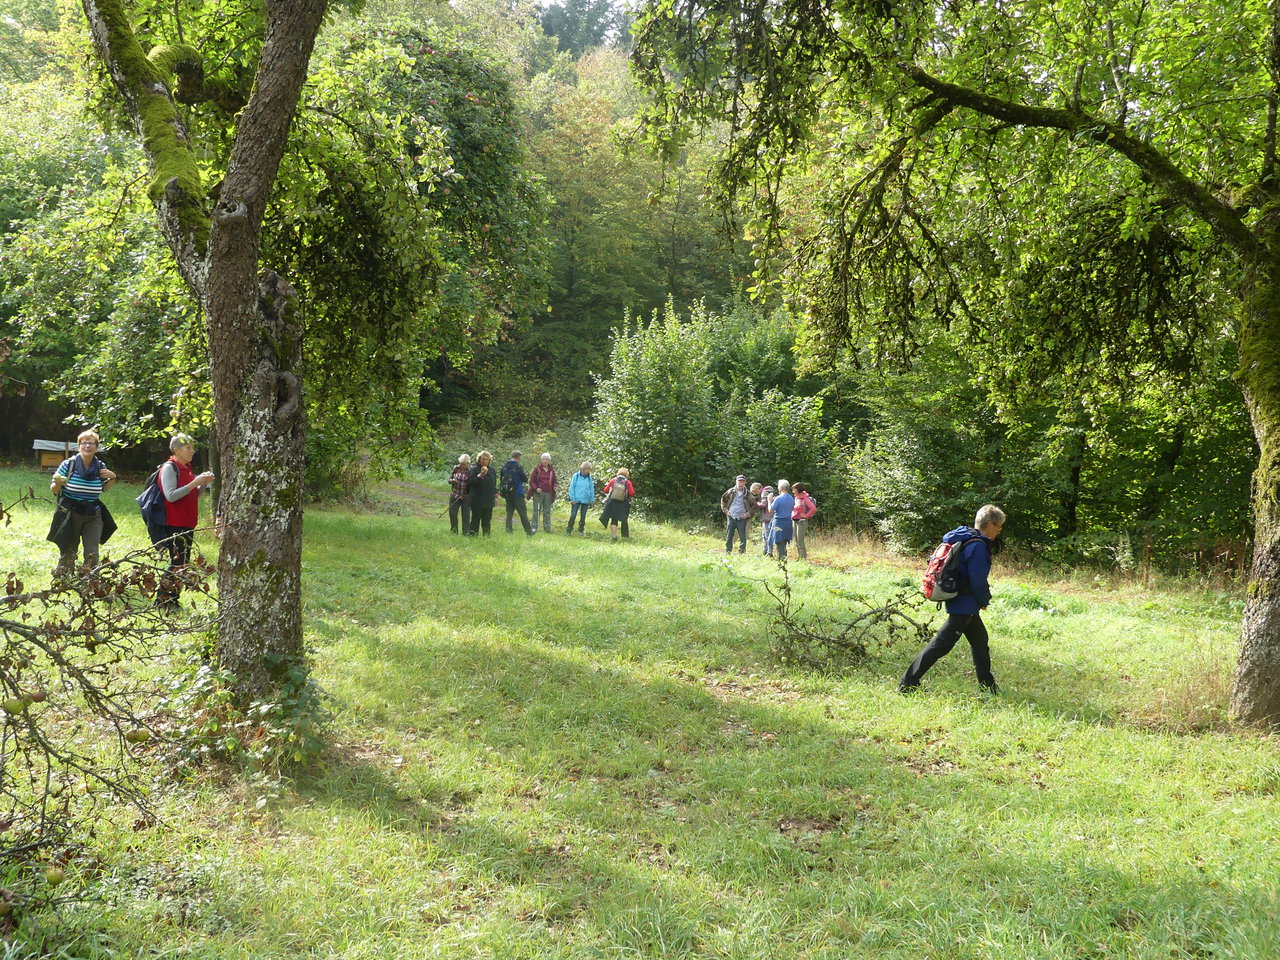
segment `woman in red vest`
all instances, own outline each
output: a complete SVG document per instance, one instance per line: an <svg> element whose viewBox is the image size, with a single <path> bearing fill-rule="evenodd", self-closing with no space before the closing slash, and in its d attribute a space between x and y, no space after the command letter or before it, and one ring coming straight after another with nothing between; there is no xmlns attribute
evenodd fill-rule
<svg viewBox="0 0 1280 960"><path fill-rule="evenodd" d="M192 471L191 464L195 451L194 441L187 435L177 434L170 441L171 457L161 468L158 479L165 499L166 521L164 536L170 552L170 572L183 567L189 562L194 532L199 523L199 491L214 481L214 474L207 471L197 476ZM181 582L168 576L162 583L157 599L159 606L169 609L177 608Z"/></svg>

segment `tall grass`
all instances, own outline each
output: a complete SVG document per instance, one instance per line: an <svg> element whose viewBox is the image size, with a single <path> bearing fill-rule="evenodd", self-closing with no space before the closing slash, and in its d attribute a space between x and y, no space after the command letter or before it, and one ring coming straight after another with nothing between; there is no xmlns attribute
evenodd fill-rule
<svg viewBox="0 0 1280 960"><path fill-rule="evenodd" d="M252 785L211 772L193 782L154 781L166 823L151 831L105 825L74 877L100 898L18 934L18 943L53 943L79 957L860 958L1026 960L1280 957L1279 753L1275 739L1196 720L1201 705L1173 695L1176 685L1230 668L1239 611L1238 592L1041 577L996 566L996 599L987 613L1002 698L981 698L960 647L927 676L923 695L902 699L893 688L915 647L890 647L859 668L824 675L779 666L770 655L768 602L756 580L779 575L763 556L724 557L722 540L638 521L632 542L613 545L593 521L589 536L458 538L399 493L399 513L323 508L308 512L304 561L306 628L319 678L340 704L333 754L327 768L291 783L259 810ZM792 566L792 585L813 612L838 613L843 590L887 594L919 575L914 565L815 535L812 563ZM4 565L48 567L40 516L20 516L0 542ZM20 476L0 472L0 501Z"/></svg>

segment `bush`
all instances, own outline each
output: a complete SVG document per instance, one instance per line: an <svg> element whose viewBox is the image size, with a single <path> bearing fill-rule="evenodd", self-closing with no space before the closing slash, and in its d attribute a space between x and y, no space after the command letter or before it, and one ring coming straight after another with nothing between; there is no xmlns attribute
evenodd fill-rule
<svg viewBox="0 0 1280 960"><path fill-rule="evenodd" d="M638 491L647 503L663 511L686 515L702 512L705 502L718 495L724 483L713 465L716 451L724 446L723 425L727 417L709 372L712 354L706 323L680 324L671 302L660 317L656 312L649 326L629 323L615 334L608 378L598 382L595 415L585 435L592 458L604 472L629 467Z"/></svg>
<svg viewBox="0 0 1280 960"><path fill-rule="evenodd" d="M784 313L766 317L742 308L740 313L716 314L699 305L683 323L671 303L648 324L630 324L615 333L609 376L598 382L595 414L585 436L593 459L607 471L623 466L630 468L640 497L659 512L679 516L719 516L719 496L740 472L771 485L780 477L807 483L828 517L838 488L828 478L842 467L842 457L835 430L824 425L822 400L814 396L794 396L771 384L760 393L753 379L735 379L744 371L761 372L771 380L784 379L778 371L790 368L791 321ZM769 357L770 350L783 352L781 357Z"/></svg>

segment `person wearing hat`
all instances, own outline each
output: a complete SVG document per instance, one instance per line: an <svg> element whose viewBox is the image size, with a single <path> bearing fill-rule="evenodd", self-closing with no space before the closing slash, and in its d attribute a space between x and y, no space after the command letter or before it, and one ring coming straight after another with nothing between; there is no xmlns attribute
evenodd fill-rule
<svg viewBox="0 0 1280 960"><path fill-rule="evenodd" d="M722 494L720 505L726 519L726 553L731 553L736 533L740 543L740 553L746 553L748 523L756 508L756 501L747 488L747 479L743 474L736 477L735 484Z"/></svg>

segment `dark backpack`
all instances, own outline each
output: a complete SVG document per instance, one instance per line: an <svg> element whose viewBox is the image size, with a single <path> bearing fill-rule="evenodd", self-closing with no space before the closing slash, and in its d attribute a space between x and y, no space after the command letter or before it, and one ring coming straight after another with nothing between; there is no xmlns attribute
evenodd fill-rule
<svg viewBox="0 0 1280 960"><path fill-rule="evenodd" d="M502 469L500 476L500 485L499 490L501 497L508 498L515 496L515 492L517 476L515 471L518 469L518 465L506 464Z"/></svg>
<svg viewBox="0 0 1280 960"><path fill-rule="evenodd" d="M148 526L165 526L167 519L166 502L160 482L160 474L167 462L160 464L149 476L142 492L135 500L139 505L142 518Z"/></svg>
<svg viewBox="0 0 1280 960"><path fill-rule="evenodd" d="M967 591L967 578L963 568L962 560L964 549L969 544L984 539L978 536L955 543L943 543L931 554L922 582L922 591L926 599L941 603Z"/></svg>

